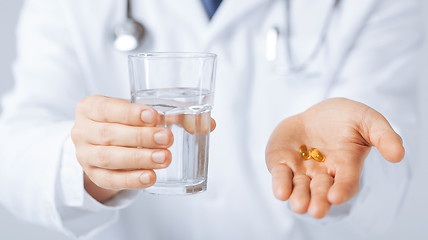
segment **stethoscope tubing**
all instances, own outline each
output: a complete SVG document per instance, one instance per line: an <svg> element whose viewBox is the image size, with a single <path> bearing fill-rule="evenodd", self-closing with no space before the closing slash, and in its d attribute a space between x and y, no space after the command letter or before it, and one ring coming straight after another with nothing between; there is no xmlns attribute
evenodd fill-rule
<svg viewBox="0 0 428 240"><path fill-rule="evenodd" d="M294 60L294 55L291 42L292 21L291 16L291 0L286 0L285 5L286 3L286 25L285 34L286 40L285 38L287 52L286 54L289 65L290 66L290 70L296 72L300 72L305 71L318 55L322 48L325 43L328 31L330 28L333 16L341 1L342 0L335 0L326 17L323 24L320 36L318 40L310 54L300 63L296 63L295 58Z"/></svg>
<svg viewBox="0 0 428 240"><path fill-rule="evenodd" d="M286 56L289 66L289 70L296 72L300 72L305 71L318 55L326 41L326 37L332 21L334 13L342 0L335 0L324 21L320 36L311 53L300 63L296 63L294 57L294 53L291 41L292 22L291 15L291 0L285 0L286 14L285 42L286 48ZM120 34L126 33L130 37L134 39L136 43L133 47L115 48L120 51L129 52L135 50L141 45L145 34L145 27L133 17L132 10L133 9L131 0L126 0L126 24L116 27L115 42L120 36ZM274 26L277 36L278 39L280 32L279 28ZM130 24L133 30L129 32ZM277 38L275 44L278 44Z"/></svg>

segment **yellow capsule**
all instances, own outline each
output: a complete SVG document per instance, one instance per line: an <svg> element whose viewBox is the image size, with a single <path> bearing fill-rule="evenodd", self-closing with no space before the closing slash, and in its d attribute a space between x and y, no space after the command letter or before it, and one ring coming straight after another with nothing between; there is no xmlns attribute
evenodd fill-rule
<svg viewBox="0 0 428 240"><path fill-rule="evenodd" d="M325 158L325 157L318 149L314 148L312 150L311 148L310 154L313 159L319 162L324 162Z"/></svg>
<svg viewBox="0 0 428 240"><path fill-rule="evenodd" d="M311 157L310 153L307 148L306 145L301 145L299 150L301 158L305 160L311 159L309 158Z"/></svg>

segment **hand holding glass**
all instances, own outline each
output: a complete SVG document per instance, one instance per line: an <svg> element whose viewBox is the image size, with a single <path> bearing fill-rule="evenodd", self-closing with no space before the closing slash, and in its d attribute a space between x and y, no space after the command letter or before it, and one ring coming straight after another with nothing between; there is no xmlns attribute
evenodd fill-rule
<svg viewBox="0 0 428 240"><path fill-rule="evenodd" d="M210 125L214 91L215 79L216 55L208 53L144 53L129 56L129 66L131 89L131 98L132 102L144 104L152 107L158 111L161 119L159 125L170 128L174 136L174 143L169 149L172 155L172 163L165 169L155 170L157 177L156 183L151 187L144 189L145 192L157 194L190 194L205 191L207 186L207 175Z"/></svg>

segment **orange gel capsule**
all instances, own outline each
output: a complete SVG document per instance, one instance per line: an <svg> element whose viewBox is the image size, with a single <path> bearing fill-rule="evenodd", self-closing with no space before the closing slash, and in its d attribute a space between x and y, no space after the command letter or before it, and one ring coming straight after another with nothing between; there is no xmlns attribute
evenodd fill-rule
<svg viewBox="0 0 428 240"><path fill-rule="evenodd" d="M301 158L305 160L311 159L309 158L311 157L310 153L307 148L306 145L301 145L299 150Z"/></svg>
<svg viewBox="0 0 428 240"><path fill-rule="evenodd" d="M324 162L325 158L325 157L318 149L314 148L310 151L310 153L311 157L315 160L319 162Z"/></svg>

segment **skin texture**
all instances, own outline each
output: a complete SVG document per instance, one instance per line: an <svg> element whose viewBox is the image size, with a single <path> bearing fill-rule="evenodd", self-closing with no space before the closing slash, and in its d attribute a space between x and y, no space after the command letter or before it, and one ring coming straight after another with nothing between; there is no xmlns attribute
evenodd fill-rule
<svg viewBox="0 0 428 240"><path fill-rule="evenodd" d="M359 189L359 181L364 161L372 146L376 147L385 159L393 163L401 161L405 153L401 138L391 127L387 120L380 113L361 103L342 98L327 99L302 113L283 120L277 127L272 134L266 148L266 164L272 175L272 185L274 196L281 201L289 200L291 209L297 213L308 213L315 218L322 218L326 216L332 204L339 205L349 200L356 195ZM305 143L309 148L318 148L326 157L325 162L318 162L312 159L304 160L299 156L299 147Z"/></svg>
<svg viewBox="0 0 428 240"><path fill-rule="evenodd" d="M170 117L162 119L154 109L141 104L131 103L127 100L111 98L96 95L87 97L78 103L75 114L75 123L70 134L75 145L77 158L84 172L84 185L87 192L99 202L103 202L111 198L124 189L138 189L150 187L156 180L156 173L152 170L166 168L171 162L171 153L167 148L171 146L174 140L171 131L165 127L156 127L161 121L170 124L177 124L182 126L190 133L197 132L207 132L215 129L215 121L211 118L211 126L197 124L201 121L193 116L185 115ZM203 115L204 119L210 115Z"/></svg>

